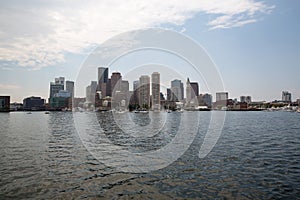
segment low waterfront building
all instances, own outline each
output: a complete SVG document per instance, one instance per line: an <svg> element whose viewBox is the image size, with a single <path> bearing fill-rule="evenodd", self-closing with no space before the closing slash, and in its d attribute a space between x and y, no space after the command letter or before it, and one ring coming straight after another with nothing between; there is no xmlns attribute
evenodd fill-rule
<svg viewBox="0 0 300 200"><path fill-rule="evenodd" d="M40 98L42 97L38 97L30 96L32 97L25 98L23 101L23 109L25 110L29 110L33 111L44 110L45 108L45 99Z"/></svg>
<svg viewBox="0 0 300 200"><path fill-rule="evenodd" d="M49 101L50 107L50 109L59 110L67 108L69 108L69 98L61 97L53 97L51 98L50 99L50 103Z"/></svg>
<svg viewBox="0 0 300 200"><path fill-rule="evenodd" d="M21 103L13 102L15 103L11 103L10 106L10 111L18 111L23 109L23 104Z"/></svg>
<svg viewBox="0 0 300 200"><path fill-rule="evenodd" d="M0 112L9 112L10 110L10 96L0 96Z"/></svg>

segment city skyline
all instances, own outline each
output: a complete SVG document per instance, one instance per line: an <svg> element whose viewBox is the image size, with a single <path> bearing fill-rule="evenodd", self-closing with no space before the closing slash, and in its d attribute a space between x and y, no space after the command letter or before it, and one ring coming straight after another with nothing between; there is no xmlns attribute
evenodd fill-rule
<svg viewBox="0 0 300 200"><path fill-rule="evenodd" d="M240 95L251 96L253 100L264 100L269 101L282 98L280 92L286 90L292 93L292 101L300 98L300 87L298 77L300 72L298 54L300 46L298 19L300 14L297 9L300 3L296 1L284 2L276 0L269 2L242 0L238 4L234 1L228 1L224 4L201 2L194 2L186 5L179 2L167 2L163 5L156 1L160 6L151 6L146 2L140 2L140 6L132 6L130 12L120 12L111 5L107 5L103 2L98 4L90 3L84 7L78 2L72 5L55 3L38 3L34 1L24 2L1 2L1 12L4 16L0 22L3 29L0 39L0 95L11 95L11 102L22 102L23 98L38 95L46 99L48 98L49 90L45 90L54 77L64 76L68 80L76 80L81 64L86 57L97 45L115 35L129 30L148 27L158 27L181 32L203 46L217 66L224 82L225 90L230 92L230 96L238 99ZM119 20L113 20L108 26L105 22L112 14ZM82 12L61 12L65 10L71 11L73 7L80 8ZM163 55L157 62L173 58ZM84 96L84 88L75 92L80 96ZM128 71L132 67L124 60L123 64ZM105 13L109 10L110 15L100 15L99 10ZM141 60L147 60L146 56L141 56ZM203 85L200 80L192 79ZM170 6L174 8L172 13L169 8ZM177 65L170 61L169 65ZM187 67L178 62L181 67Z"/></svg>

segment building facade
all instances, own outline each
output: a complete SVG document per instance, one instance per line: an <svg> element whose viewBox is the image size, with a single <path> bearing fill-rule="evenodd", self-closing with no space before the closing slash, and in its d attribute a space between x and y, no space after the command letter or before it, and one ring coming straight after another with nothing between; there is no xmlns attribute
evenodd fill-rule
<svg viewBox="0 0 300 200"><path fill-rule="evenodd" d="M30 97L23 99L23 109L26 110L44 110L45 108L45 99L40 98L42 97L37 97L31 96L33 97Z"/></svg>
<svg viewBox="0 0 300 200"><path fill-rule="evenodd" d="M183 92L184 88L183 87L183 82L182 84L181 80L176 79L172 81L171 82L171 92L172 90L171 96L171 100L174 101L179 101L183 100L184 96Z"/></svg>
<svg viewBox="0 0 300 200"><path fill-rule="evenodd" d="M73 100L74 96L74 82L72 81L66 81L66 91L70 93L70 96Z"/></svg>
<svg viewBox="0 0 300 200"><path fill-rule="evenodd" d="M154 72L155 73L152 73L151 77L152 83L151 82L152 86L151 84L152 90L152 109L155 110L160 110L160 74L158 72Z"/></svg>
<svg viewBox="0 0 300 200"><path fill-rule="evenodd" d="M121 75L119 72L114 72L113 74L112 72L111 79L111 87L112 95L113 97L113 93L117 91L120 91L121 89L122 76Z"/></svg>
<svg viewBox="0 0 300 200"><path fill-rule="evenodd" d="M0 112L9 112L10 110L10 96L0 96Z"/></svg>
<svg viewBox="0 0 300 200"><path fill-rule="evenodd" d="M139 103L140 107L147 108L151 107L150 106L150 77L146 75L144 75L139 78L139 86L138 90L139 94Z"/></svg>
<svg viewBox="0 0 300 200"><path fill-rule="evenodd" d="M216 95L216 102L223 101L227 101L228 99L228 92L217 92Z"/></svg>
<svg viewBox="0 0 300 200"><path fill-rule="evenodd" d="M292 96L290 92L286 91L282 91L282 101L286 103L291 103L292 101Z"/></svg>
<svg viewBox="0 0 300 200"><path fill-rule="evenodd" d="M251 96L240 96L240 102L242 103L246 103L250 104L252 100L251 101Z"/></svg>

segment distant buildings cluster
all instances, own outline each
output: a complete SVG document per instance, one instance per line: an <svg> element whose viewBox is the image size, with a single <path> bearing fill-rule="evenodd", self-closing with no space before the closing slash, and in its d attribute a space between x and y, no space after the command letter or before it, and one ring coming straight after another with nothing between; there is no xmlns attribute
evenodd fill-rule
<svg viewBox="0 0 300 200"><path fill-rule="evenodd" d="M86 101L84 107L87 108L93 108L102 110L117 109L125 109L129 108L129 110L142 109L160 110L164 108L176 109L180 106L184 105L188 108L194 108L198 106L200 102L207 107L211 107L212 103L212 96L209 94L203 94L199 95L199 84L196 82L191 82L187 78L185 94L186 98L184 98L184 86L181 80L176 79L171 82L171 88L168 87L166 97L160 90L160 72L152 72L151 77L148 75L141 75L138 80L133 81L133 91L129 91L129 83L127 80L123 80L120 72L113 72L109 78L109 69L104 67L98 67L98 81L91 81L91 84L86 87Z"/></svg>
<svg viewBox="0 0 300 200"><path fill-rule="evenodd" d="M98 67L98 81L92 81L86 88L86 98L74 98L74 81L65 81L64 77L55 78L50 84L48 103L40 97L28 97L23 100L23 103L10 103L10 96L0 96L0 112L7 112L11 110L68 110L79 107L86 109L94 109L103 110L118 109L123 110L127 109L132 110L142 109L147 110L158 110L167 109L174 110L178 109L195 110L258 110L267 109L271 107L278 107L287 105L300 106L300 98L296 102L292 102L292 96L290 92L286 91L282 91L282 99L270 102L253 102L251 96L240 96L239 102L237 99L230 99L228 92L217 92L215 103L211 94L200 94L200 87L198 82L191 82L188 77L184 88L184 83L180 80L176 79L171 81L171 87L167 89L167 93L163 94L160 90L161 85L159 72L154 72L150 75L141 75L138 80L133 81L133 90L130 92L128 80L123 80L121 72L113 72L109 78L109 68L103 67Z"/></svg>

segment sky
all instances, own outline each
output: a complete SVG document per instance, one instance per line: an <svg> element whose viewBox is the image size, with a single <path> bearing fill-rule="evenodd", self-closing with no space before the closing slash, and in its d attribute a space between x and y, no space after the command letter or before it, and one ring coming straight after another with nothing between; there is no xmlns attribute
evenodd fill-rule
<svg viewBox="0 0 300 200"><path fill-rule="evenodd" d="M238 98L242 95L251 95L253 100L269 100L281 99L281 91L286 90L291 92L293 100L300 99L300 39L299 12L300 2L296 0L281 1L277 0L262 1L256 0L213 0L201 1L197 0L188 2L179 0L151 1L74 1L70 2L61 0L47 1L18 1L0 1L0 95L11 95L11 102L21 102L25 98L31 96L40 96L47 99L49 95L49 84L56 77L62 76L69 80L76 81L82 66L90 54L105 41L125 32L135 30L155 27L175 31L192 39L203 47L218 69L223 81L225 90L229 92L229 98ZM167 54L147 51L142 55L136 55L141 63L145 58L145 65L149 65L150 60L163 68L178 64L193 76L193 72L188 71L189 67ZM118 70L117 64L127 66L124 71L119 71L124 75L134 67L127 64L129 56L113 66L114 70ZM192 81L200 81L200 93L211 92L202 82L201 78L194 77ZM79 87L74 94L78 97L85 96L85 90ZM163 77L165 86L169 88L168 82L174 78L170 75ZM139 77L139 72L135 70L136 76L127 75L130 82ZM95 81L97 76L97 70L95 65ZM159 71L158 67L152 70ZM182 79L186 78L185 74Z"/></svg>

